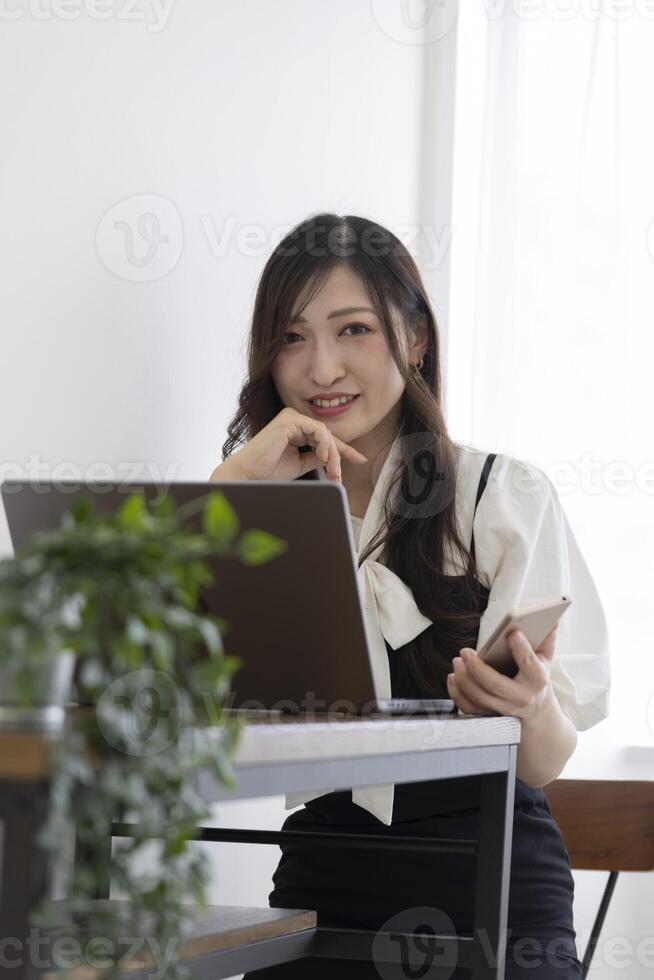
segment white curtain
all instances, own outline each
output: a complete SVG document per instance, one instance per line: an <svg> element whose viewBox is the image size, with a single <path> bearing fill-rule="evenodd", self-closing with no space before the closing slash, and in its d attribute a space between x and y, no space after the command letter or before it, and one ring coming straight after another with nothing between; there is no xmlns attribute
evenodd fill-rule
<svg viewBox="0 0 654 980"><path fill-rule="evenodd" d="M539 465L553 480L603 599L608 618L612 653L611 716L581 737L625 744L654 744L654 261L654 140L650 94L654 89L654 20L643 5L617 5L598 11L589 3L545 4L492 3L474 0L459 10L458 24L451 255L451 294L448 320L447 411L453 437L491 451L505 452Z"/></svg>

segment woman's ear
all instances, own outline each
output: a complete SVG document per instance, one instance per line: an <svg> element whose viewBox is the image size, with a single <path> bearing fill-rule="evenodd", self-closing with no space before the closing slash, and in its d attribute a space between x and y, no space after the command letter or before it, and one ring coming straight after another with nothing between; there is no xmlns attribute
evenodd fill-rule
<svg viewBox="0 0 654 980"><path fill-rule="evenodd" d="M413 331L410 344L410 358L413 354L418 361L424 355L428 347L429 341L427 322L425 317L422 317Z"/></svg>

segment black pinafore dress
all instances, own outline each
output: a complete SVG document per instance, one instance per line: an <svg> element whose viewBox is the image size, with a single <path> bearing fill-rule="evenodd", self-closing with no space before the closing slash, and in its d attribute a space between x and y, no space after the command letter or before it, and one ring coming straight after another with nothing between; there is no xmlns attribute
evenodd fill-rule
<svg viewBox="0 0 654 980"><path fill-rule="evenodd" d="M305 843L281 843L282 856L273 876L274 887L269 896L270 907L315 909L319 925L371 930L383 929L390 918L406 909L429 907L447 915L457 933L472 935L475 879L475 855L421 853L344 849ZM574 882L562 834L553 817L545 792L516 779L507 932L505 980L579 980L582 975L573 923ZM351 790L330 792L305 804L286 818L281 829L410 836L474 839L479 837L479 776L472 776L395 785L392 825L387 826L353 801ZM372 962L310 957L243 974L245 980L379 980L380 972ZM393 650L387 642L393 697L425 697L402 666L403 647ZM478 487L475 510L483 492L494 457L492 453L486 459ZM469 590L464 576L452 577L463 604L469 603ZM450 980L468 980L469 969L455 968ZM481 614L488 604L489 590L480 582ZM412 644L418 641L437 625L431 624ZM474 530L470 550L474 557ZM459 649L446 651L451 658ZM476 636L468 645L476 648Z"/></svg>

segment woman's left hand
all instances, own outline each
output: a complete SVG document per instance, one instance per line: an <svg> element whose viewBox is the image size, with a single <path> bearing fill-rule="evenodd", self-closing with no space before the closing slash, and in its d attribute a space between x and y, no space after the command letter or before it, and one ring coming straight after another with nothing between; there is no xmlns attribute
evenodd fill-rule
<svg viewBox="0 0 654 980"><path fill-rule="evenodd" d="M454 673L448 675L448 688L450 696L464 714L488 714L513 715L524 719L534 714L545 700L551 687L549 677L554 654L557 623L536 651L519 630L513 630L508 636L509 645L519 670L515 677L509 678L484 662L472 648L461 648L459 657L453 659Z"/></svg>

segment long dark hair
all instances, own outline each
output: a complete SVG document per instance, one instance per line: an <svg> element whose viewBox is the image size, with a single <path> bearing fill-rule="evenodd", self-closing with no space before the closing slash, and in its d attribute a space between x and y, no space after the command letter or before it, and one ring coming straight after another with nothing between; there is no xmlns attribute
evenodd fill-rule
<svg viewBox="0 0 654 980"><path fill-rule="evenodd" d="M358 559L359 565L381 544L380 559L410 587L420 610L433 621L433 627L420 636L423 642L410 644L402 649L404 672L410 683L406 690L392 692L397 696L448 697L445 676L452 670L451 661L462 646L476 646L480 612L480 594L474 558L460 536L455 513L457 459L460 446L448 436L442 405L441 361L438 325L418 269L410 253L393 233L373 221L358 216L321 213L303 220L276 246L261 274L257 290L248 345L248 377L241 390L237 410L228 427L228 437L222 447L222 461L259 432L284 408L270 373L298 297L303 291L306 297L303 309L337 265L344 265L361 278L383 327L390 351L407 384L402 397L398 464L392 476L384 506L385 522ZM429 339L419 374L406 366L393 321L393 306L408 331L424 321ZM443 573L446 548L451 548L452 560L466 570L460 575L448 576ZM470 602L461 602L461 580ZM317 479L315 469L299 478Z"/></svg>

